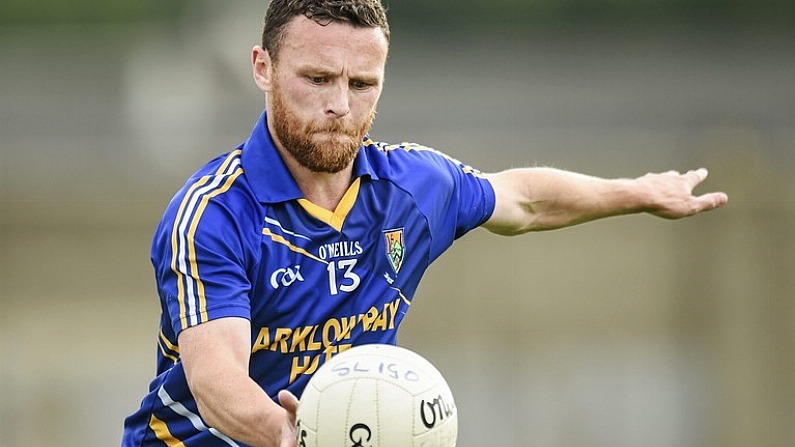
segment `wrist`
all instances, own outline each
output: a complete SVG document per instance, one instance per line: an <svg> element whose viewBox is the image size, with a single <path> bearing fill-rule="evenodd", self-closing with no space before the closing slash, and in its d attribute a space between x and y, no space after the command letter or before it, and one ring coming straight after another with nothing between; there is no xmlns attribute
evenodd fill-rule
<svg viewBox="0 0 795 447"><path fill-rule="evenodd" d="M643 181L643 177L628 179L620 179L619 181L623 185L624 191L623 204L624 202L624 214L630 214L646 212L653 208L651 191L647 184Z"/></svg>

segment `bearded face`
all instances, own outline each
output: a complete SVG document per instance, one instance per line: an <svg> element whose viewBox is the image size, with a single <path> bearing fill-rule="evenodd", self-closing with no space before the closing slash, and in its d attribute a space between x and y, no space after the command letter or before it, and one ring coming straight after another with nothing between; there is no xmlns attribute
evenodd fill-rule
<svg viewBox="0 0 795 447"><path fill-rule="evenodd" d="M273 120L274 132L286 151L302 166L314 172L325 173L337 173L350 166L360 149L363 139L374 121L375 111L371 111L360 123L348 124L339 118L322 122L303 120L298 113L290 108L278 83L274 83L272 92L271 109L269 113Z"/></svg>
<svg viewBox="0 0 795 447"><path fill-rule="evenodd" d="M266 95L268 126L282 155L310 173L333 174L341 173L350 168L375 117L377 104L383 87L384 73L388 51L388 39L381 28L375 27L354 26L345 22L320 23L300 14L289 21L277 57L258 45L252 52L254 76L258 86Z"/></svg>

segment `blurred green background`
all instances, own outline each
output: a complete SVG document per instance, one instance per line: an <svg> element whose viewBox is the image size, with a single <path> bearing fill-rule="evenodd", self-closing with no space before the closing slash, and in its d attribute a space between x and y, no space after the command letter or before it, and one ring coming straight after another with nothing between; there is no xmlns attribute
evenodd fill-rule
<svg viewBox="0 0 795 447"><path fill-rule="evenodd" d="M385 90L372 136L386 142L413 141L432 146L488 172L513 166L548 165L609 177L636 176L651 171L708 166L711 176L699 191L725 190L731 199L723 210L674 223L643 216L615 218L569 229L508 239L477 230L460 241L430 269L401 332L401 343L432 359L450 381L460 412L459 447L490 445L561 447L711 447L790 446L795 438L795 55L795 2L738 0L394 0L389 3L393 40ZM200 164L245 139L264 103L251 79L248 54L258 40L266 1L2 1L0 13L0 446L118 446L123 417L135 410L153 375L158 307L148 256L151 235L171 195Z"/></svg>

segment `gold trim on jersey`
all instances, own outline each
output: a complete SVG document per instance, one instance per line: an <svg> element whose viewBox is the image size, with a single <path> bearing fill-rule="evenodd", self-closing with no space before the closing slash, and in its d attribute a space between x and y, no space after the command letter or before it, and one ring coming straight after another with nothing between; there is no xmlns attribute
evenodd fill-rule
<svg viewBox="0 0 795 447"><path fill-rule="evenodd" d="M263 228L262 234L271 238L275 242L281 244L285 246L292 251L301 254L321 263L328 264L328 262L314 255L302 248L297 246L286 240L283 236L276 234L272 232L267 228Z"/></svg>
<svg viewBox="0 0 795 447"><path fill-rule="evenodd" d="M196 259L195 234L203 213L211 199L229 190L236 180L243 172L240 162L240 155L243 151L239 149L231 152L226 159L213 175L204 176L195 182L184 196L177 213L172 232L172 256L171 269L177 275L178 295L178 300L180 307L180 320L182 329L207 321L206 299L204 290L204 286L199 274ZM225 172L236 162L231 172ZM219 184L212 184L217 180Z"/></svg>
<svg viewBox="0 0 795 447"><path fill-rule="evenodd" d="M179 360L179 347L168 339L162 331L160 331L159 336L159 340L158 345L160 349L163 356L171 360L176 364Z"/></svg>
<svg viewBox="0 0 795 447"><path fill-rule="evenodd" d="M312 216L334 228L336 231L341 232L345 219L352 209L358 196L361 183L361 178L357 178L350 186L333 212L319 206L304 198L298 199L298 203Z"/></svg>
<svg viewBox="0 0 795 447"><path fill-rule="evenodd" d="M393 287L389 287L392 289L398 292L399 296L402 300L405 303L409 306L411 306L412 302L406 297L400 289Z"/></svg>
<svg viewBox="0 0 795 447"><path fill-rule="evenodd" d="M185 447L184 443L173 436L168 428L167 424L152 414L150 418L149 426L152 430L157 438L169 447Z"/></svg>
<svg viewBox="0 0 795 447"><path fill-rule="evenodd" d="M402 150L407 152L414 151L426 151L434 153L441 156L451 162L459 166L464 173L472 175L479 178L485 178L484 174L479 170L469 165L463 163L455 158L450 156L445 153L433 148L414 143L405 142L397 144L388 144L384 143L378 148L384 153L397 150Z"/></svg>

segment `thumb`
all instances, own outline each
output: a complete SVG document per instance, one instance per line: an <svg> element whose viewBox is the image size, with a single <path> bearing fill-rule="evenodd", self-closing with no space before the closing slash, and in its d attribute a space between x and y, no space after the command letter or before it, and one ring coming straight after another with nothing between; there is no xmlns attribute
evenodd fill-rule
<svg viewBox="0 0 795 447"><path fill-rule="evenodd" d="M711 210L720 207L724 205L728 202L728 197L725 193L721 192L714 192L701 195L697 199L699 206L698 212Z"/></svg>
<svg viewBox="0 0 795 447"><path fill-rule="evenodd" d="M278 394L279 403L290 415L290 417L294 420L296 412L298 407L299 401L297 397L294 394L287 390L281 390Z"/></svg>
<svg viewBox="0 0 795 447"><path fill-rule="evenodd" d="M285 409L286 415L286 419L284 427L282 429L280 447L296 447L297 443L296 434L296 414L299 402L295 395L286 390L281 390L278 394L279 404Z"/></svg>

